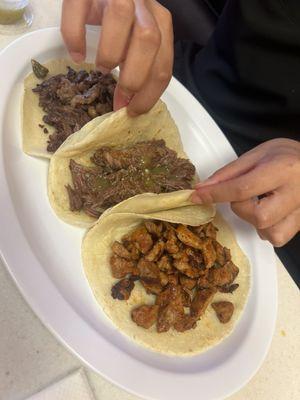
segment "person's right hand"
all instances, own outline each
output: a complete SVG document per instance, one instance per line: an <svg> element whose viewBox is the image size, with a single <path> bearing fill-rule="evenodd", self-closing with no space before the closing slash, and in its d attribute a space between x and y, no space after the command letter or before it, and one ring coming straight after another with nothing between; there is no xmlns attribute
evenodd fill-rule
<svg viewBox="0 0 300 400"><path fill-rule="evenodd" d="M173 59L173 33L171 13L155 0L64 0L62 9L61 32L70 55L74 61L79 63L85 59L86 49L85 24L102 25L102 30L98 45L96 60L96 66L102 73L107 73L116 67L120 66L120 74L114 97L114 110L127 106L129 115L134 116L148 111L157 101L167 86L172 75Z"/></svg>

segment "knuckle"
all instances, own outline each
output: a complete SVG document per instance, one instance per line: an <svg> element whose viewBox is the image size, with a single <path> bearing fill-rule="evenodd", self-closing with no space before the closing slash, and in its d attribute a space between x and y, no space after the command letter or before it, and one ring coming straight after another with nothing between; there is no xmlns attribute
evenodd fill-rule
<svg viewBox="0 0 300 400"><path fill-rule="evenodd" d="M261 210L256 208L254 211L254 216L255 226L259 229L263 229L268 227L272 225L270 215L265 211L267 210Z"/></svg>
<svg viewBox="0 0 300 400"><path fill-rule="evenodd" d="M161 41L161 34L159 30L154 26L148 27L141 27L137 29L137 36L139 40L145 44L150 45L156 48L160 47Z"/></svg>
<svg viewBox="0 0 300 400"><path fill-rule="evenodd" d="M110 0L109 5L118 15L126 17L132 16L134 12L134 2L131 0Z"/></svg>
<svg viewBox="0 0 300 400"><path fill-rule="evenodd" d="M269 239L273 246L276 247L282 247L287 241L284 233L276 229L274 229L270 232L269 237Z"/></svg>
<svg viewBox="0 0 300 400"><path fill-rule="evenodd" d="M156 78L158 82L164 85L167 85L171 79L172 73L171 71L161 70L156 74Z"/></svg>
<svg viewBox="0 0 300 400"><path fill-rule="evenodd" d="M245 183L240 183L235 189L235 194L237 199L241 200L245 199L249 197L249 193L250 189L249 185Z"/></svg>

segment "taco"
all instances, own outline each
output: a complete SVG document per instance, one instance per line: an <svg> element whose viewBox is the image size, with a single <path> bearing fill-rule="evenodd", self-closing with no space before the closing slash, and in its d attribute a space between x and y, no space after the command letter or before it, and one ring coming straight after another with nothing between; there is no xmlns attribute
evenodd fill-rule
<svg viewBox="0 0 300 400"><path fill-rule="evenodd" d="M98 303L106 315L119 331L139 344L151 350L168 355L187 356L203 352L219 343L233 331L245 307L250 285L250 273L249 262L238 245L230 228L220 215L215 215L214 207L208 208L198 205L182 206L178 203L180 207L146 214L124 213L115 211L105 213L85 235L82 246L82 261L87 280ZM158 199L152 201L158 203Z"/></svg>
<svg viewBox="0 0 300 400"><path fill-rule="evenodd" d="M167 193L191 189L196 181L195 168L184 153L178 130L164 103L159 101L148 113L135 118L129 118L125 109L105 116L99 117L97 127L88 125L72 135L64 142L51 158L48 179L48 193L51 205L58 216L66 222L82 226L88 226L94 223L104 211L129 198L144 193ZM131 209L129 211L139 212Z"/></svg>
<svg viewBox="0 0 300 400"><path fill-rule="evenodd" d="M78 65L68 60L58 59L41 64L32 59L33 72L26 77L24 83L22 134L23 138L23 149L26 154L50 158L54 152L68 136L87 124L94 126L99 122L94 122L95 118L112 111L113 101L113 94L116 82L114 77L110 74L104 76L100 72L95 70L93 64L85 63Z"/></svg>

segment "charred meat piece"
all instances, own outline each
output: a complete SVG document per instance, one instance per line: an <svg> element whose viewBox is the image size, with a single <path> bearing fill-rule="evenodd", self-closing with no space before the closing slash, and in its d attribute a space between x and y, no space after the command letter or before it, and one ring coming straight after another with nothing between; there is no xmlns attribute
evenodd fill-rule
<svg viewBox="0 0 300 400"><path fill-rule="evenodd" d="M144 278L140 281L143 286L148 294L153 294L157 295L162 292L163 288L160 282L160 279Z"/></svg>
<svg viewBox="0 0 300 400"><path fill-rule="evenodd" d="M144 223L147 230L150 234L155 236L158 238L160 238L162 234L163 226L161 222L156 223L152 221L145 221L145 223Z"/></svg>
<svg viewBox="0 0 300 400"><path fill-rule="evenodd" d="M189 289L182 288L182 298L183 306L185 307L189 307L191 306L192 298L192 291L188 290Z"/></svg>
<svg viewBox="0 0 300 400"><path fill-rule="evenodd" d="M160 270L155 262L151 262L145 259L146 258L141 258L138 263L137 266L139 271L139 275L141 279L159 279Z"/></svg>
<svg viewBox="0 0 300 400"><path fill-rule="evenodd" d="M201 251L188 247L186 250L186 254L188 255L189 263L192 267L203 269L204 269L203 258Z"/></svg>
<svg viewBox="0 0 300 400"><path fill-rule="evenodd" d="M203 289L213 287L213 284L209 281L208 276L209 278L209 271L207 268L204 272L199 278L197 282L198 287L201 289Z"/></svg>
<svg viewBox="0 0 300 400"><path fill-rule="evenodd" d="M172 265L170 259L167 255L163 255L157 263L158 267L161 271L163 271L167 273L171 273L173 270Z"/></svg>
<svg viewBox="0 0 300 400"><path fill-rule="evenodd" d="M218 290L223 293L233 293L239 286L239 284L235 283L234 283L230 285L226 285L219 287L218 286Z"/></svg>
<svg viewBox="0 0 300 400"><path fill-rule="evenodd" d="M179 280L182 287L190 290L194 289L197 283L197 280L195 279L190 278L184 275L180 275Z"/></svg>
<svg viewBox="0 0 300 400"><path fill-rule="evenodd" d="M199 277L200 276L200 272L199 268L196 268L190 265L189 260L189 258L185 251L181 251L183 252L180 252L181 256L180 258L176 258L173 262L174 267L183 274L187 275L190 278L194 279Z"/></svg>
<svg viewBox="0 0 300 400"><path fill-rule="evenodd" d="M113 89L116 83L112 75L104 76L99 72L95 71L88 72L84 71L76 71L69 67L66 74L59 74L45 79L42 83L37 85L33 90L39 97L39 105L45 113L43 121L54 128L54 132L49 136L47 150L50 152L54 152L68 136L79 129L92 119L107 112L112 111L113 93Z"/></svg>
<svg viewBox="0 0 300 400"><path fill-rule="evenodd" d="M217 263L221 266L223 266L226 262L231 260L231 257L230 250L224 247L218 242L215 240L214 239L213 244L216 254L216 259Z"/></svg>
<svg viewBox="0 0 300 400"><path fill-rule="evenodd" d="M134 243L129 240L123 240L123 244L126 249L127 249L130 254L132 260L138 260L140 257L140 252L134 244Z"/></svg>
<svg viewBox="0 0 300 400"><path fill-rule="evenodd" d="M146 229L145 226L142 226L138 228L131 234L131 240L136 243L135 244L138 249L141 253L145 254L149 252L153 245L153 241L151 236Z"/></svg>
<svg viewBox="0 0 300 400"><path fill-rule="evenodd" d="M118 278L119 279L124 277L128 274L132 273L135 266L135 262L127 260L118 256L119 255L114 254L113 256L112 254L110 261L111 271L114 278Z"/></svg>
<svg viewBox="0 0 300 400"><path fill-rule="evenodd" d="M168 275L168 280L171 285L178 285L179 280L179 276L178 272L174 272L174 273Z"/></svg>
<svg viewBox="0 0 300 400"><path fill-rule="evenodd" d="M128 260L132 260L132 256L130 252L128 251L124 245L116 241L115 241L112 246L112 251L118 256L124 258Z"/></svg>
<svg viewBox="0 0 300 400"><path fill-rule="evenodd" d="M216 288L211 288L207 289L197 290L196 294L195 295L190 308L191 314L191 316L197 318L195 319L199 319L204 313L207 307L211 301L216 292Z"/></svg>
<svg viewBox="0 0 300 400"><path fill-rule="evenodd" d="M228 323L230 320L233 314L234 310L234 306L231 302L227 301L222 301L218 302L215 302L211 304L213 309L214 309L218 318L221 323Z"/></svg>
<svg viewBox="0 0 300 400"><path fill-rule="evenodd" d="M189 246L196 249L202 250L203 246L203 241L186 226L181 224L176 229L177 236L181 242L188 246Z"/></svg>
<svg viewBox="0 0 300 400"><path fill-rule="evenodd" d="M179 249L179 242L176 235L175 231L171 226L167 225L168 229L167 227L166 236L167 240L165 244L165 248L166 250L169 254L173 254L178 253Z"/></svg>
<svg viewBox="0 0 300 400"><path fill-rule="evenodd" d="M146 329L148 329L155 324L157 318L158 310L158 306L156 305L142 305L132 310L131 315L132 319L137 325L142 327Z"/></svg>
<svg viewBox="0 0 300 400"><path fill-rule="evenodd" d="M157 322L157 332L165 332L169 330L175 324L177 320L181 318L184 313L182 298L182 294L180 286L169 286L165 291L160 294L157 298L157 300L160 295L160 298L156 304L160 303L159 304L159 308Z"/></svg>
<svg viewBox="0 0 300 400"><path fill-rule="evenodd" d="M159 241L155 243L151 250L149 251L145 257L148 261L157 261L161 256L164 250L164 246L165 246L164 242L161 240L159 240Z"/></svg>
<svg viewBox="0 0 300 400"><path fill-rule="evenodd" d="M209 222L209 223L204 225L203 228L204 233L206 237L214 239L216 239L218 229L212 224L214 223Z"/></svg>
<svg viewBox="0 0 300 400"><path fill-rule="evenodd" d="M216 252L212 242L212 239L208 238L207 238L203 240L202 247L202 252L203 256L204 264L206 268L210 268L215 264L216 258Z"/></svg>
<svg viewBox="0 0 300 400"><path fill-rule="evenodd" d="M134 283L133 279L127 278L126 278L119 281L112 287L111 292L112 296L114 299L123 300L128 300L134 287Z"/></svg>
<svg viewBox="0 0 300 400"><path fill-rule="evenodd" d="M208 279L211 284L211 285L220 287L225 285L229 285L232 284L239 272L239 271L238 267L231 261L227 261L225 265L219 268L214 267L209 270Z"/></svg>
<svg viewBox="0 0 300 400"><path fill-rule="evenodd" d="M176 319L175 323L174 324L174 329L178 331L179 332L183 332L188 330L193 329L196 327L196 319L187 314L183 314L183 315Z"/></svg>
<svg viewBox="0 0 300 400"><path fill-rule="evenodd" d="M134 281L139 280L147 293L155 296L155 305L142 305L134 309L131 314L132 319L137 325L148 329L156 323L157 332L167 332L170 328L182 332L195 328L198 320L202 317L208 306L212 301L216 292L231 293L238 288L239 284L233 283L240 269L231 261L230 251L217 242L215 238L216 229L211 223L196 227L190 227L179 224L146 220L145 222L123 237L121 243L116 241L112 245L111 265L113 276L123 279L114 285L112 289L112 297L120 299L128 299L134 286ZM232 315L234 307L232 303L225 301L212 303L217 316L222 323L228 322ZM80 178L77 183L77 188L81 186ZM99 161L98 168L103 168Z"/></svg>

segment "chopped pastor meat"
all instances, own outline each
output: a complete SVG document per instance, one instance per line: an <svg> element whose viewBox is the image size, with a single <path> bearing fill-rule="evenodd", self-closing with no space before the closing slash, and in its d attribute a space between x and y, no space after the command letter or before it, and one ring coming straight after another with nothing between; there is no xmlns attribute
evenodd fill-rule
<svg viewBox="0 0 300 400"><path fill-rule="evenodd" d="M192 267L189 263L188 256L185 254L182 258L176 259L174 260L173 264L176 269L182 273L193 279L198 277L200 276L200 272L198 268Z"/></svg>
<svg viewBox="0 0 300 400"><path fill-rule="evenodd" d="M138 260L140 257L140 252L135 245L131 241L127 240L123 241L123 244L130 253L132 261L133 260Z"/></svg>
<svg viewBox="0 0 300 400"><path fill-rule="evenodd" d="M213 244L216 254L216 259L217 263L221 266L223 266L226 262L231 260L231 257L230 250L225 247L223 247L220 243L215 240L214 239Z"/></svg>
<svg viewBox="0 0 300 400"><path fill-rule="evenodd" d="M199 319L204 313L207 307L211 301L216 292L216 288L211 288L207 289L197 290L196 294L195 295L190 308L191 312L191 316L196 318Z"/></svg>
<svg viewBox="0 0 300 400"><path fill-rule="evenodd" d="M203 230L205 234L205 236L214 239L216 239L218 229L211 223L211 222L205 225Z"/></svg>
<svg viewBox="0 0 300 400"><path fill-rule="evenodd" d="M159 279L160 270L159 269L156 263L154 262L149 261L144 258L141 258L138 263L137 266L139 270L139 274L142 280L143 279Z"/></svg>
<svg viewBox="0 0 300 400"><path fill-rule="evenodd" d="M221 287L219 286L230 285L234 281L239 272L238 268L232 261L228 261L224 266L217 268L214 267L209 270L208 279L211 284L211 285Z"/></svg>
<svg viewBox="0 0 300 400"><path fill-rule="evenodd" d="M203 269L206 267L203 264L203 257L201 251L188 247L186 250L186 254L188 255L189 263L192 267Z"/></svg>
<svg viewBox="0 0 300 400"><path fill-rule="evenodd" d="M68 66L68 72L65 74L59 74L48 78L34 88L33 92L38 94L39 98L39 105L45 113L42 121L54 127L54 132L49 136L47 150L49 152L55 152L68 136L78 130L92 119L107 112L112 111L113 98L113 94L116 82L111 74L104 76L101 72L95 71L88 72L84 71L77 72Z"/></svg>
<svg viewBox="0 0 300 400"><path fill-rule="evenodd" d="M211 268L215 263L216 259L216 252L211 239L209 238L207 238L203 240L202 249L203 258L205 267L207 268Z"/></svg>
<svg viewBox="0 0 300 400"><path fill-rule="evenodd" d="M144 223L147 230L150 234L154 235L158 238L160 238L162 234L162 232L163 226L161 222L156 223L152 221L145 221L145 223Z"/></svg>
<svg viewBox="0 0 300 400"><path fill-rule="evenodd" d="M156 305L142 305L132 310L131 315L132 319L137 325L142 327L146 329L148 329L152 326L153 326L156 321L158 312L158 306Z"/></svg>
<svg viewBox="0 0 300 400"><path fill-rule="evenodd" d="M111 292L112 296L114 299L123 300L128 300L132 291L134 287L134 282L131 278L126 278L119 281L112 287Z"/></svg>
<svg viewBox="0 0 300 400"><path fill-rule="evenodd" d="M165 243L161 240L157 242L147 254L145 257L148 261L157 261L161 256L164 250Z"/></svg>
<svg viewBox="0 0 300 400"><path fill-rule="evenodd" d="M118 256L124 258L128 260L130 260L132 259L132 255L131 254L126 248L124 245L116 241L115 241L112 246L112 251Z"/></svg>
<svg viewBox="0 0 300 400"><path fill-rule="evenodd" d="M182 294L180 286L170 286L163 292L164 294L160 294L159 306L157 322L157 332L165 332L169 330L184 313L182 298Z"/></svg>
<svg viewBox="0 0 300 400"><path fill-rule="evenodd" d="M113 242L112 247L111 265L113 276L124 278L112 287L112 296L121 299L128 299L134 286L134 281L139 280L147 294L155 295L155 305L149 305L143 304L132 311L132 320L138 325L146 329L156 324L157 332L167 332L170 328L182 332L195 328L198 320L202 317L217 291L225 293L233 293L239 285L233 282L240 271L231 260L230 251L221 245L214 237L213 233L217 231L211 223L198 227L189 227L179 224L147 220L123 237L121 242ZM221 322L225 323L232 314L230 310L233 306L228 302L215 302L213 306ZM120 163L125 163L127 159L123 159ZM112 168L117 164L111 163ZM100 161L98 167L102 168Z"/></svg>
<svg viewBox="0 0 300 400"><path fill-rule="evenodd" d="M184 275L180 275L179 279L181 284L183 288L186 288L190 290L194 289L197 283L197 280L195 279L190 278Z"/></svg>
<svg viewBox="0 0 300 400"><path fill-rule="evenodd" d="M177 227L176 232L178 237L181 242L188 246L193 247L193 248L202 250L203 245L203 241L186 226L181 224Z"/></svg>
<svg viewBox="0 0 300 400"><path fill-rule="evenodd" d="M223 293L233 293L239 286L239 284L235 283L234 283L230 285L226 285L219 287L218 286L218 290Z"/></svg>
<svg viewBox="0 0 300 400"><path fill-rule="evenodd" d="M135 263L132 261L127 260L118 256L119 255L113 254L115 255L112 255L110 260L111 270L113 277L119 279L125 277L127 274L132 273Z"/></svg>
<svg viewBox="0 0 300 400"><path fill-rule="evenodd" d="M146 254L151 249L153 245L153 241L151 236L148 232L144 226L138 228L133 232L131 236L131 240L135 242L136 246L141 253Z"/></svg>
<svg viewBox="0 0 300 400"><path fill-rule="evenodd" d="M233 314L234 310L234 306L231 302L227 301L222 301L218 302L215 302L211 304L213 309L214 309L218 318L221 323L228 323L230 320Z"/></svg>
<svg viewBox="0 0 300 400"><path fill-rule="evenodd" d="M141 283L144 287L147 293L149 294L153 294L157 295L162 292L163 288L161 284L160 279L143 278L142 280L141 278Z"/></svg>
<svg viewBox="0 0 300 400"><path fill-rule="evenodd" d="M184 307L189 307L191 306L192 298L192 292L185 288L182 288L182 300Z"/></svg>
<svg viewBox="0 0 300 400"><path fill-rule="evenodd" d="M179 317L177 319L174 324L174 328L179 332L183 332L188 330L193 329L196 327L197 321L195 318L190 316L190 315L185 314Z"/></svg>
<svg viewBox="0 0 300 400"><path fill-rule="evenodd" d="M169 283L173 285L177 285L179 280L179 276L178 272L174 272L174 273L168 275L168 279Z"/></svg>
<svg viewBox="0 0 300 400"><path fill-rule="evenodd" d="M159 269L162 271L169 273L171 273L173 270L171 262L169 257L167 256L169 255L163 255L160 259L157 264Z"/></svg>

